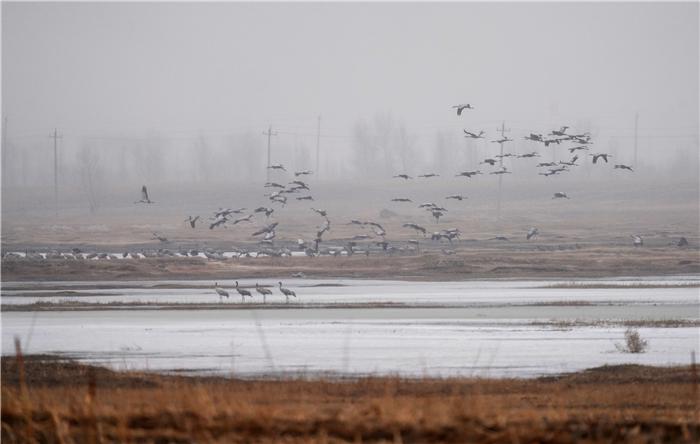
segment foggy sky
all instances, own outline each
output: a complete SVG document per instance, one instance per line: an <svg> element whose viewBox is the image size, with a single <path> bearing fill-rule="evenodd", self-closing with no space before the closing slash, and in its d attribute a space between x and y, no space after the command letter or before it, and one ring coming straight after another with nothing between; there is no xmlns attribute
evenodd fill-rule
<svg viewBox="0 0 700 444"><path fill-rule="evenodd" d="M697 149L698 117L698 3L384 3L291 3L158 3L2 3L2 114L7 117L11 143L48 145L47 133L57 127L66 135L65 144L91 136L156 134L163 138L224 136L238 133L258 136L270 124L279 131L300 134L303 141L281 133L274 142L286 146L313 145L317 116L321 114L324 148L335 150L340 162L350 156L352 131L359 121L370 120L383 113L404 124L421 149L429 149L437 131L485 130L495 139L495 129L504 119L516 136L528 130L543 132L562 125L586 125L609 143L609 137L626 146L630 145L635 113L639 113L641 148L653 157L664 157L658 150ZM463 102L473 103L477 110L459 120L449 106Z"/></svg>

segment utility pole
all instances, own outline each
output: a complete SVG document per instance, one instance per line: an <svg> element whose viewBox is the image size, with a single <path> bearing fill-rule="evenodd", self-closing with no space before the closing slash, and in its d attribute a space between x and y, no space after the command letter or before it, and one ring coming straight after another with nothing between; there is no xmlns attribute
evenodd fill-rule
<svg viewBox="0 0 700 444"><path fill-rule="evenodd" d="M266 180L268 183L270 179L271 153L271 136L276 136L277 134L276 132L272 132L271 128L271 124L266 132L263 132L263 135L267 135L267 165L266 176Z"/></svg>
<svg viewBox="0 0 700 444"><path fill-rule="evenodd" d="M7 143L7 127L8 117L4 115L2 130L2 148L1 146L2 154L2 176L4 177L7 172L7 152L8 148Z"/></svg>
<svg viewBox="0 0 700 444"><path fill-rule="evenodd" d="M315 174L316 172L316 177L319 178L320 174L320 137L321 119L321 115L319 115L318 118L317 125L316 158L316 167Z"/></svg>
<svg viewBox="0 0 700 444"><path fill-rule="evenodd" d="M57 147L57 141L63 137L57 134L57 129L55 129L52 135L48 136L54 139L54 192L55 208L55 212L56 218L58 215L58 170Z"/></svg>
<svg viewBox="0 0 700 444"><path fill-rule="evenodd" d="M510 129L505 129L505 122L503 121L500 129L496 129L501 133L501 141L499 142L500 148L500 152L499 165L503 170L503 145L504 141L502 141L506 132L510 132ZM503 174L499 174L498 183L498 188L497 211L497 219L500 223L501 213L502 184Z"/></svg>
<svg viewBox="0 0 700 444"><path fill-rule="evenodd" d="M638 117L639 117L638 113L635 113L635 117L634 148L634 163L633 165L636 169L638 165L637 163L638 145Z"/></svg>

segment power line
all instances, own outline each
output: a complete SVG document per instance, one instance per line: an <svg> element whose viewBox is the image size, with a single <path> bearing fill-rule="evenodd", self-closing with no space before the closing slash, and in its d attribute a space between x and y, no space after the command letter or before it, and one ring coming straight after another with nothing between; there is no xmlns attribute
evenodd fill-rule
<svg viewBox="0 0 700 444"><path fill-rule="evenodd" d="M638 142L638 122L639 114L635 113L634 137L634 163L635 169L638 164L637 164Z"/></svg>
<svg viewBox="0 0 700 444"><path fill-rule="evenodd" d="M318 118L317 130L316 149L316 170L315 172L317 179L320 175L320 140L321 134L320 136L321 126L321 115L319 115Z"/></svg>
<svg viewBox="0 0 700 444"><path fill-rule="evenodd" d="M500 129L501 138L499 142L500 148L500 152L499 165L503 170L503 144L505 141L504 136L506 132L510 132L511 130L505 128L505 123L506 122L502 121L502 125ZM499 174L498 183L498 188L497 211L497 219L500 223L501 215L501 208L502 188L502 184L503 174Z"/></svg>
<svg viewBox="0 0 700 444"><path fill-rule="evenodd" d="M63 137L57 134L57 129L54 129L53 135L49 135L49 138L54 138L54 186L55 208L55 212L56 218L58 215L58 170L57 147L57 141Z"/></svg>
<svg viewBox="0 0 700 444"><path fill-rule="evenodd" d="M276 132L273 133L271 129L271 124L268 128L267 132L263 132L263 135L267 135L267 163L266 176L266 180L268 183L270 179L271 153L271 136L277 136Z"/></svg>
<svg viewBox="0 0 700 444"><path fill-rule="evenodd" d="M8 149L7 142L7 131L8 117L4 116L3 122L2 133L2 148L1 146L2 154L2 175L5 176L7 169L7 153Z"/></svg>

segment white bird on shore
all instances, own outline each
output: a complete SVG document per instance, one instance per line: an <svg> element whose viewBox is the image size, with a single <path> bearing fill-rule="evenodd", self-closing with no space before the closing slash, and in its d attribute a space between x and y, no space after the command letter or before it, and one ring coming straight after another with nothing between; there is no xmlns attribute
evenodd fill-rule
<svg viewBox="0 0 700 444"><path fill-rule="evenodd" d="M635 247L639 247L643 246L643 240L642 236L638 235L633 235L631 236L633 239L633 244Z"/></svg>

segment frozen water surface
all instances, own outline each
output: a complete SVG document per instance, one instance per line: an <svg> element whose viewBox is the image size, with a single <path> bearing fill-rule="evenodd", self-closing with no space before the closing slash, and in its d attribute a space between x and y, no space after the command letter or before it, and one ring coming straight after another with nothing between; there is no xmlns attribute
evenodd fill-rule
<svg viewBox="0 0 700 444"><path fill-rule="evenodd" d="M299 296L296 302L321 304L372 303L397 303L413 305L443 305L458 306L551 303L568 303L579 301L594 304L698 304L698 288L686 287L669 287L675 285L700 284L700 278L691 276L676 276L668 278L585 280L540 280L536 281L502 280L451 282L416 282L337 279L314 280L304 279L283 279L284 286L295 290ZM79 282L3 283L2 304L30 304L36 302L58 302L75 300L92 303L211 303L220 301L213 289L214 281L142 281L120 282L101 281L97 282ZM283 302L284 298L276 287L278 280L259 280L239 279L239 286L250 287L258 284L272 287L273 295L268 298L268 302ZM234 289L234 280L218 281L219 286L228 290L231 296L227 303L240 303L240 297ZM620 288L546 288L571 284L578 285L614 285ZM666 288L631 288L635 285L670 286ZM253 291L254 301L263 302L260 295ZM158 288L166 286L178 288Z"/></svg>
<svg viewBox="0 0 700 444"><path fill-rule="evenodd" d="M288 280L283 283L298 292L300 301L281 308L225 310L151 309L31 312L2 312L2 354L13 354L13 337L19 337L28 353L54 353L120 368L252 376L279 372L425 375L532 376L578 370L606 364L629 363L668 365L689 363L691 351L699 352L699 328L639 328L640 335L649 342L649 350L642 354L621 353L615 346L623 342L624 327L611 326L569 327L557 321L640 320L660 319L695 320L700 319L700 296L697 288L538 288L571 281L518 281L412 282L348 280ZM111 283L42 283L41 293L69 288L98 296L77 296L73 299L97 301L126 300L149 302L218 302L218 298L209 288L211 281L119 282L120 289L105 289ZM59 296L32 297L27 284L4 283L2 305L38 300L67 299ZM637 280L576 280L590 284L672 284L697 282L697 276ZM410 306L385 308L332 306L343 303L401 302ZM302 304L312 302L330 303L326 308L304 308ZM174 289L150 288L165 284L187 287ZM234 289L229 304L241 303ZM241 285L254 285L256 281L240 280ZM284 301L279 294L267 300ZM223 286L232 286L232 281L218 282Z"/></svg>

